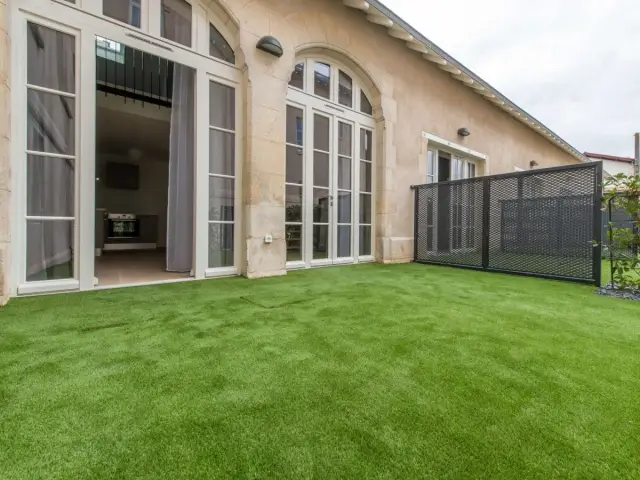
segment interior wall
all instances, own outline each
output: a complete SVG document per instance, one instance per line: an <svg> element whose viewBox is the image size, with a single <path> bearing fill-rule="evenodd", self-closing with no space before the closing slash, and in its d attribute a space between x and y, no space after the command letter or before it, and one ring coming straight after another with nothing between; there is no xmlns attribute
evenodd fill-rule
<svg viewBox="0 0 640 480"><path fill-rule="evenodd" d="M105 209L107 213L132 213L138 215L153 215L158 217L158 236L157 243L159 247L166 247L167 208L168 200L168 160L149 157L143 157L138 160L133 160L123 155L118 155L98 153L96 159L96 171L99 179L96 183L96 209ZM138 190L126 190L107 188L105 174L106 164L111 161L138 165L140 182Z"/></svg>
<svg viewBox="0 0 640 480"><path fill-rule="evenodd" d="M107 213L129 213L139 215L152 215L158 217L158 234L156 243L160 247L166 247L168 191L169 129L171 109L145 103L131 101L115 95L106 96L98 92L97 98L96 161L96 209L105 209ZM139 190L108 189L106 181L106 166L109 161L139 165ZM139 151L140 158L133 160L129 152L133 148Z"/></svg>

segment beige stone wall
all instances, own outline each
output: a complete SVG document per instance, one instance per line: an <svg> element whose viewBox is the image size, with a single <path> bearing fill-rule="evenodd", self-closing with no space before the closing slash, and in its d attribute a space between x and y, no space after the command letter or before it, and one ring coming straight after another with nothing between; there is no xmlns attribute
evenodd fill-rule
<svg viewBox="0 0 640 480"><path fill-rule="evenodd" d="M11 238L10 231L10 197L11 187L10 148L11 144L10 135L10 50L9 21L9 0L0 0L0 305L4 304L8 298L10 283L10 242Z"/></svg>
<svg viewBox="0 0 640 480"><path fill-rule="evenodd" d="M360 74L360 80L370 92L377 124L375 167L376 181L375 256L381 262L406 262L412 258L413 206L410 185L425 182L427 145L421 134L426 131L489 155L490 161L481 171L492 173L512 171L514 166L526 168L533 159L542 167L570 163L577 161L481 97L387 34L386 29L369 23L361 12L345 7L340 0L224 0L224 7L211 0L211 10L235 38L230 40L243 67L244 85L243 172L242 270L249 278L286 274L285 213L285 131L287 83L299 52L318 52L329 54ZM5 300L9 287L10 253L10 53L8 0L0 0L0 302ZM267 33L281 40L285 51L279 59L257 50L254 45ZM473 134L462 141L456 134L457 128L466 126ZM272 235L273 243L265 244L264 235Z"/></svg>
<svg viewBox="0 0 640 480"><path fill-rule="evenodd" d="M376 215L376 259L385 262L409 261L412 257L413 211L411 184L424 183L426 170L425 145L420 133L426 131L489 155L489 162L479 170L485 173L511 172L515 167L528 168L530 161L535 160L542 167L576 163L575 159L462 84L387 34L386 29L369 23L361 12L345 7L340 0L227 0L227 5L239 23L240 42L246 55L248 74L247 119L248 123L246 181L247 246L246 273L250 277L285 273L284 221L284 160L285 104L288 78L294 66L296 53L309 47L333 49L346 62L355 61L368 73L378 95L374 102L378 119L376 170L377 178ZM275 36L283 45L286 53L280 60L255 50L257 39L268 34ZM463 140L455 132L464 125L473 133ZM274 245L263 245L262 236L273 232Z"/></svg>

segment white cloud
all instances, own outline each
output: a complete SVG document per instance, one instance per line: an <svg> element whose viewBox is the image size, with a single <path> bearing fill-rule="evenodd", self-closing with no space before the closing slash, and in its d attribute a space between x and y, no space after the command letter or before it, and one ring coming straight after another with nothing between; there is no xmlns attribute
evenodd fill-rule
<svg viewBox="0 0 640 480"><path fill-rule="evenodd" d="M383 0L386 5L435 43L580 150L627 156L633 155L633 133L640 129L640 11L635 0L496 0L459 0L452 2L441 0Z"/></svg>

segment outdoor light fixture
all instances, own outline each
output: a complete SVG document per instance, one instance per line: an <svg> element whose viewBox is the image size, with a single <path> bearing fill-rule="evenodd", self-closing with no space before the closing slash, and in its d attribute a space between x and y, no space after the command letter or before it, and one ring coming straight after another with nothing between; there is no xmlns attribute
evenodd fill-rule
<svg viewBox="0 0 640 480"><path fill-rule="evenodd" d="M264 36L257 42L256 48L263 51L273 55L279 58L283 55L283 49L280 43L275 37L271 36Z"/></svg>
<svg viewBox="0 0 640 480"><path fill-rule="evenodd" d="M469 130L467 128L463 127L458 129L457 134L463 137L466 137L470 135L471 134Z"/></svg>
<svg viewBox="0 0 640 480"><path fill-rule="evenodd" d="M532 169L538 166L539 164L535 160L531 160L529 164Z"/></svg>

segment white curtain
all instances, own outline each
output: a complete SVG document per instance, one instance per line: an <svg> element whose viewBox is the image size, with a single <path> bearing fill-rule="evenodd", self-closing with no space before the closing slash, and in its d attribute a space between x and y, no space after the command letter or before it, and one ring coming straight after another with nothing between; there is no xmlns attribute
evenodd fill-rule
<svg viewBox="0 0 640 480"><path fill-rule="evenodd" d="M40 156L32 154L27 156L27 215L33 217L75 217L74 207L75 159ZM37 152L45 152L69 155L75 155L75 99L60 95L28 89L27 132L28 149ZM74 221L70 220L27 220L27 257L26 274L28 280L43 280L73 277ZM28 39L28 83L70 93L75 92L74 60L75 40L72 36L30 23Z"/></svg>
<svg viewBox="0 0 640 480"><path fill-rule="evenodd" d="M195 73L193 69L174 63L172 105L170 131L170 144L167 225L167 270L173 272L190 272L193 266L194 200L194 128Z"/></svg>

